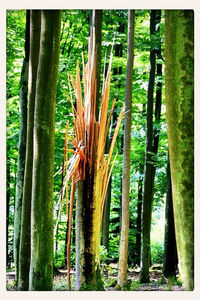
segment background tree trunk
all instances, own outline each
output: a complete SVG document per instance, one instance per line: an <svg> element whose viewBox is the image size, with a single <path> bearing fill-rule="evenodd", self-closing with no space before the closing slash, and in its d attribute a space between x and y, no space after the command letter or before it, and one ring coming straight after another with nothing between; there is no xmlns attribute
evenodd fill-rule
<svg viewBox="0 0 200 300"><path fill-rule="evenodd" d="M109 234L110 216L111 198L111 180L112 182L111 176L109 182L107 189L104 206L102 222L102 245L107 249L107 253L109 253ZM111 130L110 134L108 133L105 149L105 154L108 154L109 152L110 147L111 143L113 137L112 130L116 124L116 119L117 115L113 113L113 118L111 126Z"/></svg>
<svg viewBox="0 0 200 300"><path fill-rule="evenodd" d="M139 267L140 266L140 262L141 248L141 240L142 222L142 195L143 183L143 179L139 179L138 184L138 196L137 211L137 215L136 226L137 230L136 237L136 250L135 265L136 263ZM142 166L141 168L143 171L143 165L140 166Z"/></svg>
<svg viewBox="0 0 200 300"><path fill-rule="evenodd" d="M29 286L29 290L52 290L53 282L53 186L54 164L54 146L55 114L56 91L57 73L58 69L61 16L59 10L41 10L41 32L39 60L37 78L34 129L33 183L32 196L32 205L31 212L32 218L31 253L30 281Z"/></svg>
<svg viewBox="0 0 200 300"><path fill-rule="evenodd" d="M178 262L177 259L177 252L175 235L174 220L173 206L172 199L172 191L171 180L170 167L169 158L168 156L167 173L167 191L166 196L165 217L165 228L164 249L164 254L163 269L163 273L165 277L176 276L176 271Z"/></svg>
<svg viewBox="0 0 200 300"><path fill-rule="evenodd" d="M142 226L142 267L140 279L141 282L149 282L150 253L150 238L151 224L153 201L154 182L155 178L156 164L156 158L158 150L159 132L159 128L161 109L161 105L162 83L158 80L156 93L155 114L155 122L156 126L153 132L153 99L155 79L156 64L155 39L155 33L160 30L160 26L156 29L157 25L159 25L161 20L161 10L151 10L150 26L150 33L152 44L150 54L150 66L151 66L149 78L148 92L147 113L147 140L146 144L145 165L144 190L143 203ZM162 64L158 63L157 66L157 76L158 78L162 76ZM158 56L161 52L160 36L157 40L159 44L159 50L157 50Z"/></svg>
<svg viewBox="0 0 200 300"><path fill-rule="evenodd" d="M29 280L30 258L30 250L31 246L30 243L31 235L30 237L31 215L31 203L32 181L32 174L33 152L33 128L34 116L35 94L36 84L37 70L40 40L40 11L35 10L30 12L30 50L29 73L29 86L28 117L27 124L26 153L25 172L24 176L23 197L22 203L21 226L21 236L20 240L19 261L19 281L18 290L28 290L29 286Z"/></svg>
<svg viewBox="0 0 200 300"><path fill-rule="evenodd" d="M129 202L130 180L130 153L131 131L132 103L132 83L134 51L134 26L135 14L134 10L128 10L128 37L127 60L126 78L125 99L125 110L124 133L123 163L122 186L122 221L120 243L119 266L118 283L121 287L127 283L127 269L128 247L129 225Z"/></svg>
<svg viewBox="0 0 200 300"><path fill-rule="evenodd" d="M148 91L147 114L146 144L145 165L144 192L143 204L142 227L142 257L141 255L142 262L141 279L140 277L141 282L149 282L149 274L150 252L150 228L151 224L152 202L153 197L152 192L152 167L151 160L152 162L153 140L153 97L155 77L155 73L156 55L154 49L151 49L150 54L150 69ZM156 19L156 11L152 9L150 19L150 35L152 41L152 35L156 34L155 33Z"/></svg>
<svg viewBox="0 0 200 300"><path fill-rule="evenodd" d="M19 257L20 239L21 225L22 203L23 194L24 172L25 168L26 146L27 122L27 113L28 79L29 57L29 42L30 20L30 11L26 10L26 18L25 41L25 55L22 68L20 84L19 105L19 114L20 130L19 135L18 158L18 167L16 185L15 207L14 224L14 251L15 273L16 271L15 279L18 284L19 270Z"/></svg>
<svg viewBox="0 0 200 300"><path fill-rule="evenodd" d="M84 271L84 254L85 248L84 237L83 218L83 181L79 181L78 183L77 181L77 188L76 207L76 290L79 290L85 280Z"/></svg>
<svg viewBox="0 0 200 300"><path fill-rule="evenodd" d="M139 171L138 190L138 197L137 210L136 229L137 230L136 237L136 243L135 260L135 264L139 266L140 266L141 260L141 254L142 236L142 216L143 190L143 180L144 168L144 164L140 162L139 165ZM142 116L145 117L146 111L146 105L144 102L142 110ZM143 158L143 151L141 154Z"/></svg>
<svg viewBox="0 0 200 300"><path fill-rule="evenodd" d="M11 180L10 172L10 168L11 162L10 164L10 159L11 158L7 157L6 172L6 207L6 267L9 268L11 264L11 263L9 255L9 245L8 247L9 241L9 224L10 206L10 178ZM10 149L10 146L7 142L7 147L6 149L7 153L8 153ZM17 274L16 276L16 281L17 279Z"/></svg>
<svg viewBox="0 0 200 300"><path fill-rule="evenodd" d="M109 234L110 218L111 196L111 192L112 178L110 178L108 186L105 200L103 216L102 225L102 245L104 245L107 250L109 255ZM119 81L118 76L122 74L122 66L115 68L113 68L113 72L114 82L116 82L115 95L116 101L118 101L119 97L119 93L121 86L121 78ZM112 128L116 127L117 119L117 114L114 108L113 114L111 130L111 134L107 138L105 153L108 153L112 139ZM120 176L120 200L118 212L119 216L118 220L112 220L113 222L117 222L120 224L119 225L116 229L115 234L120 234L121 226L121 208L122 186L122 176ZM116 43L114 46L115 51L114 55L117 57L122 57L123 51L123 44L121 43ZM117 30L119 34L120 34L124 33L125 29L125 24L119 21L118 24ZM121 143L119 151L122 156L123 152L123 134L121 137ZM121 169L121 173L122 175L122 171Z"/></svg>
<svg viewBox="0 0 200 300"><path fill-rule="evenodd" d="M194 286L194 12L191 10L167 10L165 16L165 42L166 46L165 50L166 74L166 104L167 114L168 136L170 162L172 183L173 205L174 209L175 227L178 256L181 277L183 282L183 286L185 290L193 290Z"/></svg>

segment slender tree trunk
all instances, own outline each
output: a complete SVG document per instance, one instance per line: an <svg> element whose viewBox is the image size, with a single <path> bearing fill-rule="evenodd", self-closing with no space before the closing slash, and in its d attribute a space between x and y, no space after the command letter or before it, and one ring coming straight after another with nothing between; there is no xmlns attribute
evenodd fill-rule
<svg viewBox="0 0 200 300"><path fill-rule="evenodd" d="M156 157L158 149L159 131L153 132L153 98L155 78L156 64L156 54L152 44L152 48L150 52L150 70L148 90L147 115L147 140L146 144L145 165L144 191L143 202L142 227L142 259L142 267L140 281L143 282L149 282L150 253L150 239L151 223L153 200L153 194L155 174L155 160L152 156L152 153L154 153L154 157ZM150 30L151 40L155 39L156 25L160 23L161 15L161 11L151 10L150 26ZM158 125L160 121L161 104L161 100L162 84L158 82L156 96L155 117L155 121ZM157 70L157 75L162 76L162 65L161 67L161 71L158 63Z"/></svg>
<svg viewBox="0 0 200 300"><path fill-rule="evenodd" d="M76 207L76 290L79 290L82 286L83 282L85 281L84 270L84 255L85 249L84 236L83 217L83 181L79 181L78 183L77 181L77 188Z"/></svg>
<svg viewBox="0 0 200 300"><path fill-rule="evenodd" d="M135 265L136 263L139 267L140 266L140 262L141 246L141 239L142 221L142 196L143 180L141 179L139 179L138 184L138 196L137 211L137 215L136 226L137 230L136 235L136 250Z"/></svg>
<svg viewBox="0 0 200 300"><path fill-rule="evenodd" d="M176 238L180 271L184 289L187 290L193 290L194 286L194 12L191 10L167 10L165 17L165 36L166 78L166 104L167 114L168 136L170 162L174 213Z"/></svg>
<svg viewBox="0 0 200 300"><path fill-rule="evenodd" d="M172 195L171 176L170 171L170 167L169 158L168 156L167 173L167 189L166 198L165 219L165 228L164 249L164 254L163 269L163 273L165 277L175 276L176 275L177 263L178 263L177 258L177 252L175 235L174 218L173 208Z"/></svg>
<svg viewBox="0 0 200 300"><path fill-rule="evenodd" d="M141 254L142 236L142 213L143 187L143 179L144 169L144 165L145 164L141 163L139 165L139 172L140 176L138 182L138 194L137 213L136 226L137 230L136 237L136 251L135 264L139 266L140 266L141 260ZM143 118L146 112L146 104L143 104L142 112ZM141 153L141 154L143 158L143 153Z"/></svg>
<svg viewBox="0 0 200 300"><path fill-rule="evenodd" d="M69 222L69 218L67 215L67 220L66 224L67 222L66 226L65 237L65 249L64 253L65 259L65 265L67 268L67 252L68 238L68 234ZM70 209L70 203L68 203L68 207L67 210L69 213Z"/></svg>
<svg viewBox="0 0 200 300"><path fill-rule="evenodd" d="M127 61L126 78L125 101L125 111L124 134L123 162L122 187L122 222L120 242L119 267L118 279L118 283L121 287L127 283L127 269L128 247L129 225L129 201L130 179L130 153L131 131L132 103L132 80L133 70L134 48L134 24L135 14L134 10L128 10L128 38Z"/></svg>
<svg viewBox="0 0 200 300"><path fill-rule="evenodd" d="M107 237L103 237L104 240L109 240L109 235L108 237L109 231L109 222L105 221L109 218L110 212L111 192L111 177L109 182L108 189L108 194L107 192L104 206L105 204L105 213L108 217L104 216L102 229L103 235L105 234L106 235L107 233ZM119 97L119 93L121 86L121 81L117 77L122 74L122 68L121 66L117 68L113 68L113 72L114 80L117 83L115 89L115 97L117 101ZM120 197L118 213L119 215L119 225L116 229L115 232L116 234L120 234L121 228L121 221L122 209L121 205L122 201L122 170L121 168L120 185ZM122 57L123 53L123 44L121 43L117 43L114 48L115 50L115 56L118 57ZM119 34L124 33L125 29L125 24L119 21L118 25L117 30ZM121 144L118 148L120 153L118 154L122 155L123 153L123 135L121 135ZM115 110L114 109L113 116L113 128L116 124L117 118L117 114ZM111 135L110 138L110 142L111 144L112 137ZM123 126L123 131L124 129L124 124ZM108 211L109 208L109 213Z"/></svg>
<svg viewBox="0 0 200 300"><path fill-rule="evenodd" d="M10 206L10 178L11 180L10 172L10 167L11 165L9 156L7 155L6 173L6 208L6 267L9 268L10 266L11 261L10 263L9 250L9 244L8 246L9 240L9 224ZM10 146L8 143L7 145L7 152L8 154L10 150Z"/></svg>
<svg viewBox="0 0 200 300"><path fill-rule="evenodd" d="M30 19L30 13L28 10L26 13L26 18L25 41L25 55L22 68L20 84L19 107L19 114L20 130L19 135L18 158L18 167L16 185L15 207L14 222L14 258L16 275L15 279L18 284L19 270L19 255L20 241L21 223L22 203L23 193L24 173L25 167L26 145L27 121L27 107L28 85L28 78L29 56L29 41Z"/></svg>
<svg viewBox="0 0 200 300"><path fill-rule="evenodd" d="M101 49L102 31L102 16L103 10L93 10L92 13L92 26L96 27L95 28L95 40L96 58L96 120L98 120L99 112L100 93L100 84L101 66Z"/></svg>
<svg viewBox="0 0 200 300"><path fill-rule="evenodd" d="M32 220L31 228L32 232L31 237L31 260L29 290L52 290L53 282L53 187L54 155L54 141L55 119L56 88L59 54L59 47L61 19L60 10L41 10L41 31L40 46L38 70L37 74L35 111L34 130L34 143L33 166L33 177L32 200L31 214Z"/></svg>
<svg viewBox="0 0 200 300"><path fill-rule="evenodd" d="M27 144L26 151L25 174L24 175L23 198L22 203L21 226L20 251L19 249L19 284L18 286L19 290L28 290L29 286L30 255L31 247L30 243L31 237L30 229L31 223L31 203L32 181L32 174L33 152L33 126L34 116L35 94L36 84L37 68L39 51L40 33L40 11L35 10L30 12L30 49L29 72L29 93L28 110L27 131L26 146Z"/></svg>

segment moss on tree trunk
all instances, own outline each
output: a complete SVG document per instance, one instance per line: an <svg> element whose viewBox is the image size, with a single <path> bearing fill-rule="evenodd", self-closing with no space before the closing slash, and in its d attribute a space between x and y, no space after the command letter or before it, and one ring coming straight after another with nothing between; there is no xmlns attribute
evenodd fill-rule
<svg viewBox="0 0 200 300"><path fill-rule="evenodd" d="M166 63L166 100L167 114L168 136L173 198L176 237L180 272L183 284L185 290L193 290L194 286L194 12L190 10L167 10L165 16L165 41L166 47L165 51Z"/></svg>
<svg viewBox="0 0 200 300"><path fill-rule="evenodd" d="M41 31L40 46L39 61L36 88L36 95L34 129L34 144L33 167L32 209L31 210L32 221L31 228L32 232L31 237L31 260L29 290L52 290L53 282L53 182L54 160L54 141L55 119L56 86L57 78L59 51L60 25L60 11L48 10L41 10Z"/></svg>

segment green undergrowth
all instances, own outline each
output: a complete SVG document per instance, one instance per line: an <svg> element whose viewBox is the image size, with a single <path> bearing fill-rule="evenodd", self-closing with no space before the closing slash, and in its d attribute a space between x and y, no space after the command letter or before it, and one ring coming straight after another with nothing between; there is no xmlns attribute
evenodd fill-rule
<svg viewBox="0 0 200 300"><path fill-rule="evenodd" d="M68 289L67 279L67 275L57 275L59 276L54 276L53 285L53 291L67 291ZM75 275L71 275L70 278L71 286L71 290L75 290Z"/></svg>
<svg viewBox="0 0 200 300"><path fill-rule="evenodd" d="M128 281L126 285L122 287L119 286L117 282L116 265L110 264L108 268L107 272L103 272L102 277L105 291L165 291L181 291L182 287L181 278L179 277L170 277L168 278L164 277L160 270L152 271L150 273L150 282L145 284L146 283L140 284L139 273L134 271L131 269L129 270ZM68 291L67 276L66 272L54 276L53 285L53 291ZM16 283L13 275L7 275L7 279L6 286L7 291L17 291ZM72 273L70 277L71 285L71 291L75 291L75 273ZM84 290L93 291L94 287L93 286L89 287L88 286L82 289Z"/></svg>

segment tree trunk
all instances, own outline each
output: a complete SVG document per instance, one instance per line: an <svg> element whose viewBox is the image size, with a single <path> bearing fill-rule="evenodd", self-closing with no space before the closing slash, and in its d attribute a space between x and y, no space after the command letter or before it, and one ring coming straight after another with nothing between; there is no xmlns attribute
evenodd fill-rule
<svg viewBox="0 0 200 300"><path fill-rule="evenodd" d="M83 181L79 181L77 184L76 212L76 290L85 289L91 289L94 282L94 288L95 289L103 289L103 285L102 281L100 277L100 271L94 268L95 266L91 267L90 262L92 265L92 260L90 261L88 266L89 270L88 273L84 263L88 260L86 252L91 252L91 242L87 234L87 225L84 220L85 216L88 213L89 209L86 204L84 206L84 203L88 197L87 193L93 194L93 191L88 191L86 185L87 183ZM98 119L99 111L100 87L101 61L101 38L102 10L92 10L92 17L91 24L95 29L95 38L96 60L96 120ZM92 30L90 30L90 34L92 34ZM90 220L91 224L94 221ZM99 263L97 258L97 265ZM94 261L96 258L93 257Z"/></svg>
<svg viewBox="0 0 200 300"><path fill-rule="evenodd" d="M136 224L137 228L136 235L136 250L135 265L136 263L139 267L140 266L140 262L141 246L141 239L142 221L142 196L143 180L141 179L139 179L138 184L138 195L137 212L137 217Z"/></svg>
<svg viewBox="0 0 200 300"><path fill-rule="evenodd" d="M7 150L6 148L7 154L6 172L6 267L9 268L11 264L10 258L9 255L9 224L10 206L10 178L11 180L10 167L11 167L10 158L8 154L10 150L10 146L8 142L7 145Z"/></svg>
<svg viewBox="0 0 200 300"><path fill-rule="evenodd" d="M102 16L103 10L93 10L92 13L92 26L96 27L95 28L95 40L96 58L96 120L98 120L99 111L100 93L100 84L101 66L101 51L102 29Z"/></svg>
<svg viewBox="0 0 200 300"><path fill-rule="evenodd" d="M156 27L160 22L161 16L161 11L151 10L150 27L150 34L152 43L152 47L150 53L150 70L148 90L147 115L147 140L146 144L145 165L144 191L143 202L142 227L142 253L141 257L142 261L142 267L140 279L141 283L149 282L150 253L150 239L151 223L153 200L153 194L155 174L156 167L155 164L155 160L158 149L159 131L157 128L153 133L153 95L154 91L156 59L156 54L153 43L153 39L155 39ZM155 113L155 122L158 126L160 121L161 103L162 84L159 82L157 86L156 98ZM160 70L160 63L157 66L157 76L162 76L162 64ZM160 37L158 41L160 45ZM159 26L157 30L159 32ZM154 159L152 155L152 154L154 154Z"/></svg>
<svg viewBox="0 0 200 300"><path fill-rule="evenodd" d="M130 179L130 153L131 131L132 103L132 80L133 70L134 48L134 24L135 14L134 10L128 10L128 37L127 60L126 78L125 99L125 110L124 133L123 163L122 186L122 221L120 241L119 267L118 279L118 283L121 287L127 283L127 267L128 247L129 225L129 201Z"/></svg>
<svg viewBox="0 0 200 300"><path fill-rule="evenodd" d="M167 115L168 137L170 162L174 213L176 238L180 271L184 289L187 290L193 290L194 286L194 12L191 10L167 10L165 16L166 20L165 27L165 40L166 46L165 50L166 64L166 103Z"/></svg>
<svg viewBox="0 0 200 300"><path fill-rule="evenodd" d="M138 190L138 194L137 213L136 226L137 230L136 235L136 242L135 263L136 265L140 266L141 260L141 254L142 236L142 209L143 191L143 179L144 169L144 165L145 164L141 163L139 165L139 171ZM146 104L143 104L142 113L143 118L146 112ZM141 154L143 158L143 153L141 153Z"/></svg>
<svg viewBox="0 0 200 300"><path fill-rule="evenodd" d="M83 285L80 289L87 290L104 290L103 283L101 278L100 265L100 222L100 211L101 187L103 171L102 167L99 168L97 173L96 157L97 147L97 136L94 132L93 156L93 160L94 164L91 169L91 172L89 169L89 164L87 161L85 168L85 179L83 183L83 222L84 240L85 244L83 257L84 261L84 268L83 266L85 280Z"/></svg>
<svg viewBox="0 0 200 300"><path fill-rule="evenodd" d="M163 273L165 277L176 276L177 262L178 264L177 257L177 252L175 235L174 220L173 206L172 199L172 191L171 180L170 167L169 158L168 156L167 173L167 189L166 198L165 219L165 228L164 249L164 254L163 269Z"/></svg>
<svg viewBox="0 0 200 300"><path fill-rule="evenodd" d="M24 173L25 167L26 145L27 123L27 106L28 84L28 78L29 56L29 41L30 19L30 13L27 9L26 16L25 43L25 55L22 68L20 84L19 105L19 116L20 130L19 135L18 158L18 165L16 185L15 207L14 222L14 251L15 273L16 271L15 279L18 284L19 277L19 259L20 237L21 225L22 203L23 193Z"/></svg>
<svg viewBox="0 0 200 300"><path fill-rule="evenodd" d="M76 290L78 290L82 287L84 280L85 282L84 269L84 254L85 248L84 237L83 218L83 181L79 181L78 183L77 181L77 188L76 207Z"/></svg>
<svg viewBox="0 0 200 300"><path fill-rule="evenodd" d="M22 203L21 226L20 248L19 251L19 279L18 290L28 290L29 286L29 280L30 258L30 235L31 202L32 180L32 174L33 152L33 127L34 115L35 93L36 83L37 69L38 57L39 53L40 23L40 11L31 11L30 16L30 50L29 73L29 90L28 113L27 128L26 149L26 153L25 172L24 177L23 196Z"/></svg>
<svg viewBox="0 0 200 300"><path fill-rule="evenodd" d="M31 237L31 260L29 290L52 290L53 282L53 186L54 164L54 141L55 119L56 88L59 54L59 48L61 17L59 10L41 10L41 32L40 45L39 60L37 76L35 104L34 137L33 172L32 205L31 210L31 217L32 221L31 228L32 232Z"/></svg>

